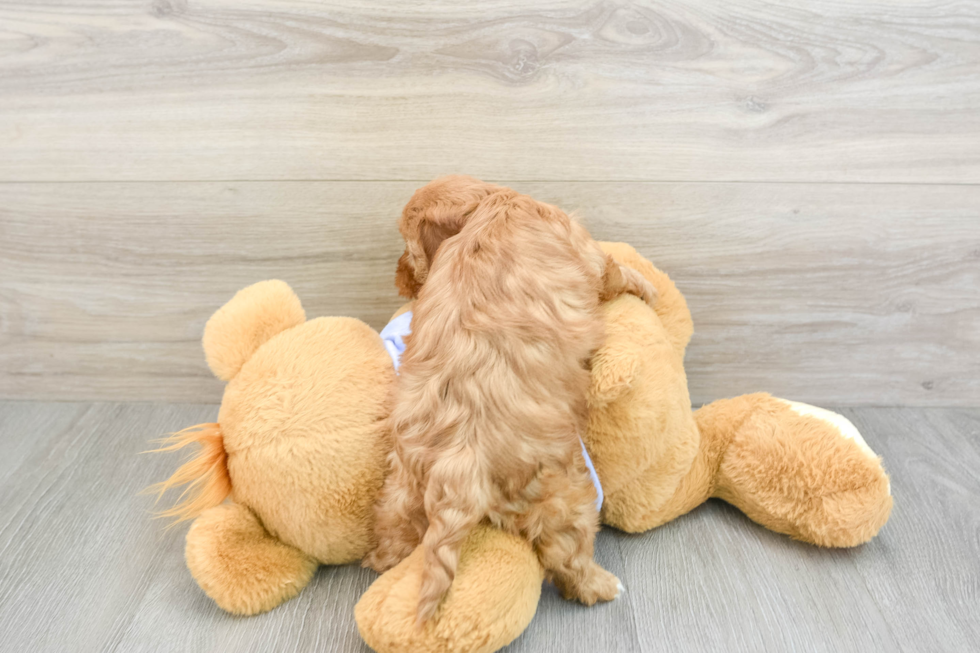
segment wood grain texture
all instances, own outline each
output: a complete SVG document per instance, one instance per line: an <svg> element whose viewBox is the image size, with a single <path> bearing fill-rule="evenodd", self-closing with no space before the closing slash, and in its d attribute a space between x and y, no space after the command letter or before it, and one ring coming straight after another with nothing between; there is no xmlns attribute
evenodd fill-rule
<svg viewBox="0 0 980 653"><path fill-rule="evenodd" d="M808 184L515 182L514 187L578 213L599 239L627 241L671 275L687 297L696 325L686 364L695 403L761 390L817 404L977 405L980 387L980 186ZM353 315L380 329L400 302L393 289L393 272L401 247L394 220L416 182L230 182L226 183L0 184L0 377L0 395L8 398L220 401L222 386L207 370L199 342L205 320L241 287L266 278L282 278L294 286L310 315Z"/></svg>
<svg viewBox="0 0 980 653"><path fill-rule="evenodd" d="M860 571L869 594L890 615L889 624L895 638L907 650L927 650L922 633L944 633L942 650L971 650L980 647L980 623L976 618L976 606L980 604L980 512L976 508L980 503L980 411L963 409L929 411L902 408L896 409L850 409L843 412L875 445L876 450L883 455L891 476L895 504L891 521L908 525L896 529L882 556L868 559ZM921 594L931 595L934 608L922 613L915 606ZM896 584L884 580L891 575L904 579Z"/></svg>
<svg viewBox="0 0 980 653"><path fill-rule="evenodd" d="M528 4L514 0L481 1L478 9L452 1L394 3L227 0L6 0L0 7L0 180L428 179L445 172L465 171L482 177L547 180L666 180L980 182L980 3L915 0L899 3L843 3L832 0L659 2L553 1Z"/></svg>
<svg viewBox="0 0 980 653"><path fill-rule="evenodd" d="M627 535L605 528L597 538L597 560L621 577L627 589L619 601L589 609L563 600L547 585L533 623L505 652L565 653L683 651L966 651L980 649L980 631L974 615L980 594L980 522L975 506L980 504L980 409L857 408L844 411L884 460L891 477L895 506L891 520L871 543L852 550L827 550L796 543L753 524L734 508L713 500L688 515L643 535ZM47 652L312 651L368 653L353 623L353 606L375 575L356 566L322 568L299 597L262 616L237 619L219 610L197 587L183 564L184 526L168 531L150 519L152 500L136 491L169 474L179 462L179 456L138 455L152 437L216 416L215 405L0 403L0 443L9 454L0 459L0 616L3 650Z"/></svg>

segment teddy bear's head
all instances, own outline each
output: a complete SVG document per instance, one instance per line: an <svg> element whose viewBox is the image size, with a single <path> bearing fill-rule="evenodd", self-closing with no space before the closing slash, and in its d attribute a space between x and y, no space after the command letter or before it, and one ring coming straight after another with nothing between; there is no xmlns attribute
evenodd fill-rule
<svg viewBox="0 0 980 653"><path fill-rule="evenodd" d="M393 366L376 331L356 318L327 317L306 321L302 306L291 288L282 281L264 281L242 290L210 319L205 329L204 346L207 362L216 376L228 382L218 414L234 501L253 509L269 533L327 565L361 560L370 545L374 502L383 482L388 446L380 427L388 387L394 378Z"/></svg>

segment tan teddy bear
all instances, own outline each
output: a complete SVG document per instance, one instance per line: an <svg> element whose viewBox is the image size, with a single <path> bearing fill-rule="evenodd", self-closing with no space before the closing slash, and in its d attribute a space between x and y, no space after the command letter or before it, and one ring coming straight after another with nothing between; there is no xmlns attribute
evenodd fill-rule
<svg viewBox="0 0 980 653"><path fill-rule="evenodd" d="M388 385L395 379L392 362L377 332L354 318L319 318L307 321L298 298L283 281L266 281L242 290L207 322L204 338L205 355L214 374L228 382L217 421L176 433L164 451L200 442L201 452L158 487L159 491L191 481L190 493L166 515L195 519L187 535L186 564L202 589L224 609L237 614L256 614L293 597L308 583L318 565L360 561L370 548L374 500L382 485L390 443L381 428ZM604 249L651 280L661 295L656 311L630 295L605 303L606 341L593 360L589 429L584 439L604 489L603 523L630 532L646 531L687 512L711 497L724 499L767 528L822 546L854 546L872 538L888 518L892 502L887 474L852 424L836 413L759 394L717 401L692 413L682 361L693 328L684 298L668 278L626 244L605 243ZM485 525L475 530L464 545L457 576L435 619L416 630L415 616L421 569L420 550L377 579L356 605L355 616L363 639L379 653L495 651L516 638L534 617L544 574L527 542Z"/></svg>

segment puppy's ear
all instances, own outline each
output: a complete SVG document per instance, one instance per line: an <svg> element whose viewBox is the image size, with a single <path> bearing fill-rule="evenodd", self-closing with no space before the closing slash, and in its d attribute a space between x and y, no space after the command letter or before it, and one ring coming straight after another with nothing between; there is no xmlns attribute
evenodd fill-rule
<svg viewBox="0 0 980 653"><path fill-rule="evenodd" d="M406 250L398 260L396 272L395 284L400 296L413 299L416 298L421 287L421 283L417 282L415 269L410 262L410 255Z"/></svg>
<svg viewBox="0 0 980 653"><path fill-rule="evenodd" d="M438 179L417 190L403 210L399 223L399 228L406 245L405 253L399 261L396 277L396 286L403 296L414 298L426 280L432 263L441 244L459 233L477 206L488 196L507 189L482 182L471 177L457 175Z"/></svg>
<svg viewBox="0 0 980 653"><path fill-rule="evenodd" d="M422 241L426 218L424 211L417 200L418 190L415 195L405 208L399 221L399 229L405 242L405 250L398 262L395 283L400 295L409 298L416 298L421 287L427 278L431 256L424 250Z"/></svg>
<svg viewBox="0 0 980 653"><path fill-rule="evenodd" d="M396 286L403 297L416 298L420 289L427 279L430 267L441 244L447 239L458 234L464 224L469 211L462 211L458 206L436 204L421 208L411 206L406 208L399 226L406 244L406 249L399 261L396 273Z"/></svg>

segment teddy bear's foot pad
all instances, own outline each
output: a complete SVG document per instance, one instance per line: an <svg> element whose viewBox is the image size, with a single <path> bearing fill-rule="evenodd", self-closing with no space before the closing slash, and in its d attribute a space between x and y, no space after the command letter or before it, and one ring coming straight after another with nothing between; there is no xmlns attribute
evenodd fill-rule
<svg viewBox="0 0 980 653"><path fill-rule="evenodd" d="M720 462L714 495L735 505L756 522L800 540L827 547L851 547L869 541L887 520L892 506L889 480L878 458L847 419L833 412L760 394L727 400L729 412L744 404L744 412Z"/></svg>

